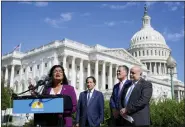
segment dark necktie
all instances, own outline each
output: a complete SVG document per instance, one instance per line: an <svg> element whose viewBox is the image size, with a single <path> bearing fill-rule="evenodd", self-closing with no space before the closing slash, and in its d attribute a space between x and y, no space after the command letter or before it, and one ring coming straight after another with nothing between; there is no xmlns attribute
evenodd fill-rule
<svg viewBox="0 0 185 127"><path fill-rule="evenodd" d="M87 102L87 106L89 104L90 98L90 90L88 93Z"/></svg>

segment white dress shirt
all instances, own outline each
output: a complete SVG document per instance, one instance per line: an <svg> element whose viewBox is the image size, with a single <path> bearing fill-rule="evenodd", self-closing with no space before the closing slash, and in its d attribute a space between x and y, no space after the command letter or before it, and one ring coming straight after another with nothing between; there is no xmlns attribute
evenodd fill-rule
<svg viewBox="0 0 185 127"><path fill-rule="evenodd" d="M94 91L94 88L91 90L86 91L88 92L87 95L87 101L88 99L88 94L90 94L90 97L89 98L90 100Z"/></svg>

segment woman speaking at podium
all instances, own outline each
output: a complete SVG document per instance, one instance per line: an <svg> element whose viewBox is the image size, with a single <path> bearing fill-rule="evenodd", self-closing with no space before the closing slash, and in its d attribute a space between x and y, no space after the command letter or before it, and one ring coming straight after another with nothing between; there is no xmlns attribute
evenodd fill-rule
<svg viewBox="0 0 185 127"><path fill-rule="evenodd" d="M65 74L64 69L61 65L54 65L51 69L49 73L49 77L52 79L51 84L47 85L50 87L45 87L42 93L42 95L55 95L59 94L66 95L70 96L72 101L73 107L72 111L64 111L64 113L62 114L54 114L54 116L52 117L50 116L49 118L45 120L47 124L47 126L53 126L57 123L56 122L60 121L60 119L63 119L62 122L64 126L65 127L72 127L72 114L76 112L77 100L76 94L73 86L69 85L68 86L68 81ZM55 105L54 103L53 105Z"/></svg>

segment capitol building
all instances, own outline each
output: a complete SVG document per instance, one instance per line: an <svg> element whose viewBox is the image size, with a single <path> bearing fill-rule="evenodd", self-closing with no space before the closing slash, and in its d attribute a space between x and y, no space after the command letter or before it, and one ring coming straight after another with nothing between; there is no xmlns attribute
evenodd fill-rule
<svg viewBox="0 0 185 127"><path fill-rule="evenodd" d="M56 40L40 47L37 47L26 52L14 51L8 54L2 56L2 64L1 71L2 77L5 82L5 86L13 88L15 93L20 93L27 90L30 80L35 84L41 79L47 75L50 69L54 65L59 64L63 66L65 70L66 75L70 83L76 90L77 96L82 91L86 90L86 86L85 81L86 77L91 75L95 77L97 81L96 85L96 89L102 91L106 99L109 99L112 92L113 87L118 81L116 75L116 71L119 65L126 65L130 68L136 65L141 67L143 71L142 77L149 81L153 83L153 93L152 97L155 99L160 98L171 98L171 80L167 66L167 60L170 54L171 50L168 46L166 42L164 37L157 31L153 28L151 22L151 18L148 14L145 7L144 15L142 19L142 25L140 30L133 35L130 42L130 47L115 48L111 48L107 47L97 44L93 46L86 45L76 41L64 38L63 40ZM180 81L177 74L174 74L173 79L175 98L180 101L184 96L185 90L184 82ZM178 73L176 67L174 69L174 73Z"/></svg>

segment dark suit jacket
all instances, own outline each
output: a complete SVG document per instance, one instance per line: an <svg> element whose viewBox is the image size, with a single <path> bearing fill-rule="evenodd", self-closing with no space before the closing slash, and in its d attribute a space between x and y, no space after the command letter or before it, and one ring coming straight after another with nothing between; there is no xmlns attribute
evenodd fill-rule
<svg viewBox="0 0 185 127"><path fill-rule="evenodd" d="M128 101L128 103L126 107L127 111L127 114L133 117L134 121L134 123L137 127L138 124L139 126L144 125L150 125L150 115L149 102L151 98L153 90L152 88L152 84L150 82L146 81L145 80L141 78L137 83L134 88L132 92ZM127 91L130 86L131 85L127 85L123 91L122 93L121 102L122 105L125 109L124 105L124 101Z"/></svg>
<svg viewBox="0 0 185 127"><path fill-rule="evenodd" d="M119 103L120 100L118 93L119 95L119 84L121 83L118 83L114 85L112 94L110 100L110 109L116 109L120 110L120 108L119 104L120 102ZM124 87L124 86L132 84L131 83L130 79L129 81L128 79L124 84L122 88L123 91Z"/></svg>
<svg viewBox="0 0 185 127"><path fill-rule="evenodd" d="M100 122L101 124L104 120L104 98L102 93L96 90L95 89L91 97L89 104L87 106L87 93L88 93L87 91L81 92L79 97L77 109L76 118L76 123L79 123L80 127L84 127L86 122L86 120L88 120L89 126L92 127L96 127L100 126Z"/></svg>

